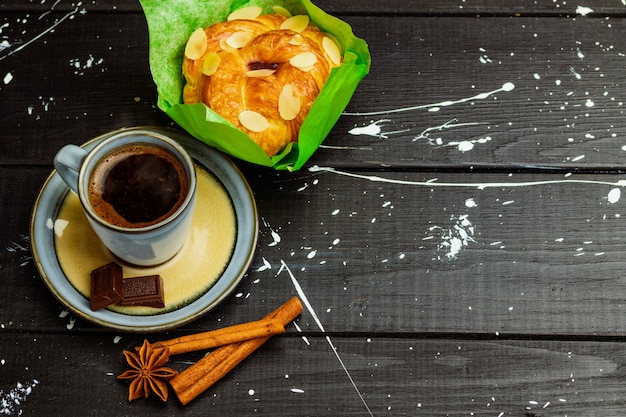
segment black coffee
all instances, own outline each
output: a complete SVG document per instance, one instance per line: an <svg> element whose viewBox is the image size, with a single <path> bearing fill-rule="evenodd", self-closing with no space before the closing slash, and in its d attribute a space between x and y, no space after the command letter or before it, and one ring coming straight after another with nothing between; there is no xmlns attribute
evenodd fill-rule
<svg viewBox="0 0 626 417"><path fill-rule="evenodd" d="M133 228L144 227L161 222L175 212L182 204L186 197L188 185L184 168L176 158L166 150L158 146L147 144L135 144L120 148L101 160L93 171L90 181L89 196L91 204L97 214L108 223L122 227Z"/></svg>

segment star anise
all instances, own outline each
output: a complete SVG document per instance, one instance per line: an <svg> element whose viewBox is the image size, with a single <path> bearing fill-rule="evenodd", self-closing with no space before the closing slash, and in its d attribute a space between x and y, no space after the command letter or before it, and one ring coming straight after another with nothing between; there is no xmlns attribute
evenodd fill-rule
<svg viewBox="0 0 626 417"><path fill-rule="evenodd" d="M168 387L165 381L174 377L178 372L170 368L163 366L169 361L169 348L153 348L147 340L144 340L143 344L137 353L124 350L123 352L128 364L132 369L126 371L117 377L119 379L132 380L129 389L129 402L139 398L143 395L146 399L152 391L164 401L168 399Z"/></svg>

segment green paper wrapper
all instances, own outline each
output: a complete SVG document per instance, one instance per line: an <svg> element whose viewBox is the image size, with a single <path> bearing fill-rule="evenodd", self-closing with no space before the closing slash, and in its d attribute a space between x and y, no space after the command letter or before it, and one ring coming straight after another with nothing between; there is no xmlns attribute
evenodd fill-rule
<svg viewBox="0 0 626 417"><path fill-rule="evenodd" d="M234 157L255 164L280 169L299 170L321 144L343 112L359 83L369 71L371 60L366 42L355 36L348 24L328 14L307 0L140 0L148 25L150 44L150 67L158 94L158 107L171 117L176 123L197 139ZM186 42L193 31L200 27L205 28L215 23L225 21L231 12L244 6L261 6L264 13L273 13L272 6L282 6L294 14L308 14L312 22L323 31L332 35L340 44L344 52L342 65L332 70L325 85L302 125L297 143L290 144L279 154L271 158L246 134L234 126L203 104L183 104L182 93L185 82L181 69Z"/></svg>

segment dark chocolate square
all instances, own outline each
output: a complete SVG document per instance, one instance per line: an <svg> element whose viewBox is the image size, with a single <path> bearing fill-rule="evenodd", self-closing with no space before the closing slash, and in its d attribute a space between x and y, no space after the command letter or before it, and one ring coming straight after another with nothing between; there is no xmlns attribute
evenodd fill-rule
<svg viewBox="0 0 626 417"><path fill-rule="evenodd" d="M96 269L91 272L91 292L90 299L92 311L95 311L116 303L122 300L124 288L122 270L121 266L113 262L110 263Z"/></svg>
<svg viewBox="0 0 626 417"><path fill-rule="evenodd" d="M119 303L119 305L126 306L145 306L157 308L161 308L165 307L164 300L162 279L160 275L151 275L147 276L128 278L124 279L124 297Z"/></svg>

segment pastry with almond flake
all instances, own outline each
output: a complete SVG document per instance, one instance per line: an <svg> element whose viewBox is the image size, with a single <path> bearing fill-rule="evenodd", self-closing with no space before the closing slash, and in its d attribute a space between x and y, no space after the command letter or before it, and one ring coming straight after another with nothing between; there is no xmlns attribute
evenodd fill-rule
<svg viewBox="0 0 626 417"><path fill-rule="evenodd" d="M247 7L232 13L226 22L217 23L207 28L199 28L190 37L186 46L182 69L186 82L183 92L183 101L187 104L203 103L248 135L270 157L277 155L288 143L297 142L300 127L333 68L342 65L341 50L337 42L310 22L307 15L286 16L282 14L271 14L261 15L261 8Z"/></svg>

